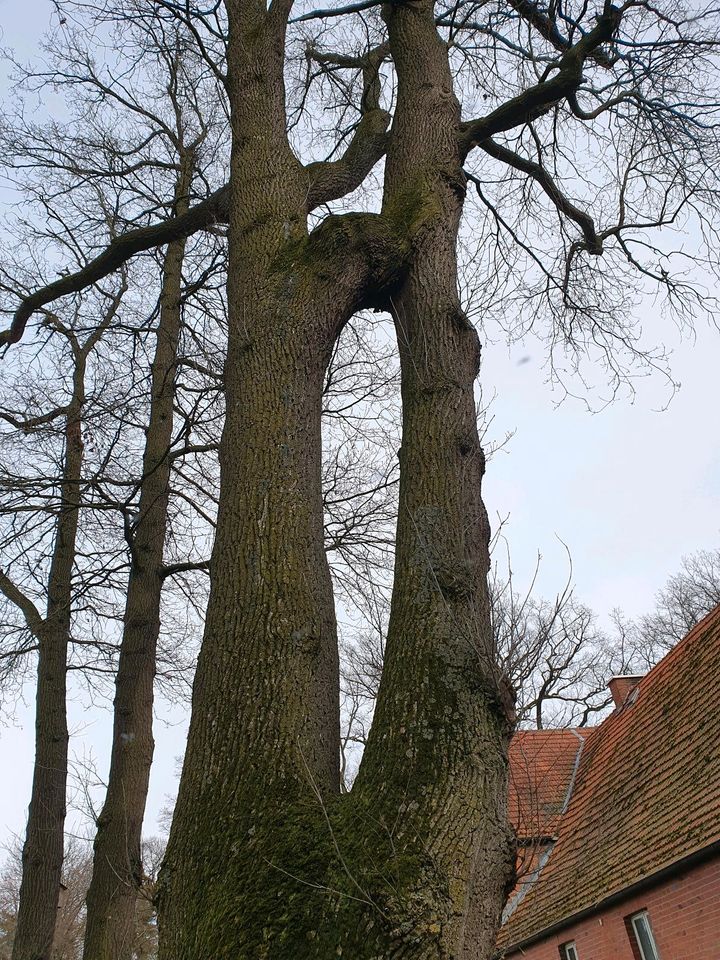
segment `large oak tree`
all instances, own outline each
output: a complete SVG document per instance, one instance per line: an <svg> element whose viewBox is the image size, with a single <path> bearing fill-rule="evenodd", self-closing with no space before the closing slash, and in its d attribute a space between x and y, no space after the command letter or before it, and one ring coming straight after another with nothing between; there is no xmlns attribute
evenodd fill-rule
<svg viewBox="0 0 720 960"><path fill-rule="evenodd" d="M227 221L229 342L225 367L226 419L220 450L221 486L205 635L196 676L188 746L160 892L161 957L174 960L218 958L484 958L490 956L514 857L505 804L512 697L493 648L487 591L489 525L480 492L485 463L477 432L474 387L480 360L480 341L459 294L458 239L463 209L480 245L494 249L478 302L491 306L522 255L526 300L506 306L525 324L547 319L547 339L579 351L584 346L616 376L615 344L641 355L631 315L633 274L664 291L682 316L702 305L701 297L660 244L665 229L685 219L714 229L703 213L715 201L717 15L713 9L629 0L623 4L464 0L448 5L419 0L378 4L370 0L328 10L294 9L293 0L229 0L204 7L158 0L152 6L97 4L111 18L180 17L225 85L231 121L232 155L228 183L185 214L126 233L79 270L25 298L3 340L17 341L37 307L101 279L134 254ZM338 336L355 312L381 309L393 316L401 365L403 421L394 585L383 672L372 730L353 789L340 791L338 651L331 580L323 544L321 411L325 371ZM338 135L326 161L306 156L312 127L299 121L315 90L330 88ZM378 202L371 191L375 168L385 159ZM467 203L469 180L478 200Z"/></svg>

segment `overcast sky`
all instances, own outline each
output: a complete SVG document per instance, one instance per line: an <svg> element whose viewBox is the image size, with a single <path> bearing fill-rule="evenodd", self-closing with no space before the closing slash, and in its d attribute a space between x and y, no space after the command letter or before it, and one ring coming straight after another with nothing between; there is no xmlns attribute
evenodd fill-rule
<svg viewBox="0 0 720 960"><path fill-rule="evenodd" d="M720 545L720 435L717 424L720 401L720 333L701 326L695 342L678 343L677 333L649 311L642 319L647 332L674 349L672 373L682 386L666 410L667 386L659 376L639 383L633 402L623 396L597 414L590 414L581 400L560 400L545 383L542 350L531 343L508 348L502 345L485 345L483 375L486 395L498 394L492 408L494 437L514 430L512 441L490 463L484 494L491 516L509 517L506 529L516 572L521 579L530 575L538 549L544 555L539 585L548 593L561 587L567 575L567 558L558 537L571 548L577 596L603 616L616 606L633 616L651 609L655 592L679 566L682 555ZM31 704L20 708L14 721L0 727L0 844L11 832L21 833L29 797L33 746L33 713ZM185 718L163 708L156 732L157 745L149 805L149 834L155 829L155 817L166 793L173 790L174 759L182 750ZM0 0L1 43L29 57L53 9L49 0ZM106 765L109 754L108 715L73 707L73 739L70 751L81 757L91 751Z"/></svg>

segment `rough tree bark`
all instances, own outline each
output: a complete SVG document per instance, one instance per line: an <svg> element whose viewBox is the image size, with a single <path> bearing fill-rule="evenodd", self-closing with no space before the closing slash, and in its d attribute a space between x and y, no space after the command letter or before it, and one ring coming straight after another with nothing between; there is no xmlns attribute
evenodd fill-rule
<svg viewBox="0 0 720 960"><path fill-rule="evenodd" d="M489 524L480 493L485 461L478 436L474 386L479 370L480 346L477 333L462 311L458 295L456 242L465 189L458 139L461 109L454 92L446 46L436 32L432 0L386 7L385 16L399 82L392 139L386 163L385 210L391 217L411 203L425 208L422 227L414 233L412 262L391 302L401 361L403 424L394 588L383 672L373 724L355 788L384 823L397 822L393 844L424 853L422 867L409 885L406 917L416 917L416 928L389 950L378 942L377 956L487 958L492 951L506 886L512 873L513 845L506 819L507 749L511 729L512 693L500 674L490 626L486 576L489 566Z"/></svg>
<svg viewBox="0 0 720 960"><path fill-rule="evenodd" d="M511 857L504 817L505 749L509 725L492 658L486 590L487 522L479 493L482 465L472 391L478 360L478 339L459 310L454 249L464 184L460 163L459 108L453 94L446 50L436 32L430 0L390 12L391 39L410 47L398 64L400 90L383 217L335 217L307 237L308 177L286 143L282 71L286 6L230 2L229 89L233 120L230 216L230 343L226 367L227 417L221 450L222 485L206 630L195 686L189 742L161 888L161 956L181 960L215 957L485 957L491 948ZM352 311L373 301L395 305L404 358L405 436L401 461L404 478L388 681L356 788L347 798L338 796L338 685L333 604L322 541L320 407L323 376L332 343ZM394 300L376 283L383 275L381 227L392 252L389 279L398 285ZM487 900L475 911L468 890ZM411 237L413 267L403 277Z"/></svg>
<svg viewBox="0 0 720 960"><path fill-rule="evenodd" d="M181 325L182 270L186 241L185 237L168 244L163 263L160 308L150 386L151 396L139 498L137 519L128 533L131 559L115 693L112 751L105 801L97 823L92 878L87 897L87 916L83 955L86 960L130 960L135 936L137 899L142 880L141 838L153 753L153 693L163 577L163 560L170 486L170 446L172 441L176 362ZM192 150L181 154L173 214L181 218L188 210L193 161Z"/></svg>
<svg viewBox="0 0 720 960"><path fill-rule="evenodd" d="M68 747L66 700L67 656L70 637L76 543L82 495L81 478L83 451L82 427L85 403L85 378L89 354L114 316L125 287L113 299L105 316L94 333L83 343L57 319L51 320L69 340L74 362L71 397L63 412L64 449L55 535L48 578L46 615L42 617L29 599L23 596L3 574L0 587L22 609L29 627L37 638L38 650L36 709L36 747L31 798L22 861L22 873L16 931L12 954L13 960L49 960L56 923L63 861Z"/></svg>

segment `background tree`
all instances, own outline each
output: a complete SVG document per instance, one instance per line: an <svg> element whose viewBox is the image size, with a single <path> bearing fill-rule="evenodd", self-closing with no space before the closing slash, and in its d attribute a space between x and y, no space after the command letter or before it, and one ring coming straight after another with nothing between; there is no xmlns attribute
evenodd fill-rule
<svg viewBox="0 0 720 960"><path fill-rule="evenodd" d="M87 321L79 311L67 324L54 314L47 317L47 326L64 340L71 357L72 380L60 403L41 413L26 409L16 413L3 410L3 418L25 436L57 421L62 427L62 457L57 477L43 479L44 497L53 501L52 546L47 555L47 579L41 589L47 600L45 614L41 613L22 580L13 580L4 570L0 572L0 588L6 599L21 612L37 651L36 736L33 783L23 855L23 872L13 951L14 960L47 956L53 940L60 887L64 841L68 738L66 707L68 652L71 637L75 592L73 583L79 519L83 494L83 433L87 392L86 371L93 350L116 316L126 285L105 293L107 304L89 332L82 334ZM6 540L14 577L21 567L18 561L28 549L28 537L17 537L11 521ZM14 498L33 486L32 478L15 476L6 488ZM36 539L36 530L21 531Z"/></svg>
<svg viewBox="0 0 720 960"><path fill-rule="evenodd" d="M57 919L52 947L48 955L54 960L77 960L81 952L85 896L89 880L91 865L87 845L76 839L66 844L63 868L61 893L57 910ZM10 853L5 862L0 880L0 939L0 956L5 960L10 960L18 910L19 893L22 871L21 851L18 844Z"/></svg>
<svg viewBox="0 0 720 960"><path fill-rule="evenodd" d="M173 407L191 399L190 413L209 410L208 401L189 394L175 397L175 374L182 308L189 291L180 292L183 240L165 256L166 283L160 294L161 309L153 374L153 402L145 446L149 448L140 478L129 475L127 458L119 481L109 454L96 475L81 478L87 498L84 526L87 534L91 506L103 516L116 515L114 552L121 559L115 570L104 553L106 587L117 592L101 615L117 625L128 561L151 554L144 564L131 563L125 638L85 638L85 651L94 650L96 657L84 656L75 666L87 677L97 673L111 678L119 650L118 742L125 765L114 756L108 785L109 801L99 820L97 867L91 889L87 931L91 953L99 954L98 943L109 937L129 950L134 942L135 902L143 874L140 862L140 835L151 755L152 691L155 674L161 587L174 568L162 566L167 517L168 477L163 474L173 462L176 474L185 457L203 452L189 444L191 416L187 414L180 437L173 434ZM95 199L114 193L116 217L127 227L142 208L157 209L158 178L176 177L176 205L189 206L191 174L197 172L199 147L215 139L213 108L201 116L202 83L186 74L190 57L177 30L140 37L143 64L134 77L108 75L96 62L97 46L76 31L64 30L63 42L49 49L45 70L18 69L21 95L36 86L52 84L69 92L70 122L30 123L20 106L1 131L18 188L53 216L68 239L78 244L80 227L69 227L70 218L76 217L88 192ZM113 357L117 375L126 361L125 373L142 398L145 381L137 362L144 350L143 338L154 336L155 317L130 329L131 353ZM134 397L135 409L100 391L102 402L115 403L116 427L128 459L134 457L133 438L142 428L144 402ZM167 560L180 548L186 575L196 564L189 562L187 545L193 534L186 511L181 528L175 523ZM76 588L86 610L101 578L96 568L76 574ZM193 256L193 268L202 276L208 301L217 257L206 250ZM178 661L180 635L174 636L170 654L161 657L161 670L172 683L181 672ZM13 665L34 648L16 645L2 654ZM118 39L127 56L139 52L127 35ZM149 94L148 79L163 80L159 95ZM142 298L133 290L133 303L142 318ZM186 343L186 364L192 363L193 343ZM196 323L195 340L203 339L202 323ZM102 540L112 540L101 520ZM62 212L51 196L64 198ZM166 632L172 630L166 608ZM192 663L192 649L182 658ZM30 905L30 916L42 922ZM17 482L8 480L17 496ZM85 225L84 242L91 236ZM162 668L172 661L171 672Z"/></svg>
<svg viewBox="0 0 720 960"><path fill-rule="evenodd" d="M81 960L86 922L86 899L92 871L92 850L88 841L75 837L67 839L64 857L61 894L59 901L55 934L50 954L51 960ZM154 885L164 849L164 841L159 838L152 838L143 844L143 860L147 868L137 906L131 951L132 960L153 960L157 954L157 925L152 899ZM20 844L11 847L0 874L0 959L10 960L16 924L22 868Z"/></svg>
<svg viewBox="0 0 720 960"><path fill-rule="evenodd" d="M720 549L699 551L683 559L680 571L668 579L667 584L656 594L656 611L639 619L635 626L641 640L648 650L661 649L668 650L683 638L692 627L720 602Z"/></svg>
<svg viewBox="0 0 720 960"><path fill-rule="evenodd" d="M97 823L92 878L88 892L84 955L93 959L129 960L135 948L138 905L145 881L142 860L142 830L153 752L153 707L163 583L171 570L164 563L165 547L171 491L172 454L188 453L187 429L179 445L175 436L174 415L184 296L183 268L186 238L169 243L163 261L155 350L151 365L150 398L141 473L136 490L137 512L126 529L130 566L115 686L113 742L105 801ZM169 71L168 95L175 113L175 127L167 130L176 150L173 215L182 215L189 209L199 150L211 131L195 107L202 80L191 69L182 38L177 31L161 38L164 44L155 53ZM190 117L184 105L192 104Z"/></svg>

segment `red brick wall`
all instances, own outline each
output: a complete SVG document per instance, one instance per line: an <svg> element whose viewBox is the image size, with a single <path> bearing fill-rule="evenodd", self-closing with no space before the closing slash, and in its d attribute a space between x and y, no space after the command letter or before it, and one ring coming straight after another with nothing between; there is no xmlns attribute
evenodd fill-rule
<svg viewBox="0 0 720 960"><path fill-rule="evenodd" d="M678 874L673 878L566 928L558 934L525 949L507 954L508 960L559 960L559 945L575 940L579 960L638 960L626 927L625 919L632 914L647 909L661 960L720 960L720 858Z"/></svg>

